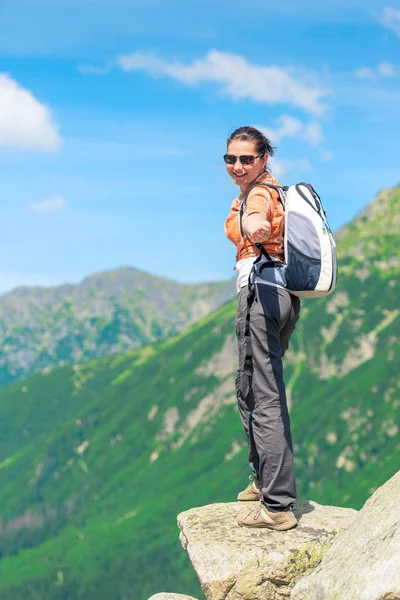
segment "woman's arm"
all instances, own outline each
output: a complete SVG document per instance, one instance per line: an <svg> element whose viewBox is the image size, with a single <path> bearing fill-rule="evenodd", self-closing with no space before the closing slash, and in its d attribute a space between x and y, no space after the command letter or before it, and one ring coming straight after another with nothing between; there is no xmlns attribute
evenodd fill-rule
<svg viewBox="0 0 400 600"><path fill-rule="evenodd" d="M265 243L269 238L271 234L271 224L269 218L271 215L271 204L272 200L270 192L266 188L256 187L250 191L247 201L245 210L242 219L242 225L243 231L253 243Z"/></svg>
<svg viewBox="0 0 400 600"><path fill-rule="evenodd" d="M249 215L244 215L242 222L242 228L244 233L252 242L257 243L262 243L266 242L269 238L271 234L271 225L269 221L264 218L260 213L254 213Z"/></svg>

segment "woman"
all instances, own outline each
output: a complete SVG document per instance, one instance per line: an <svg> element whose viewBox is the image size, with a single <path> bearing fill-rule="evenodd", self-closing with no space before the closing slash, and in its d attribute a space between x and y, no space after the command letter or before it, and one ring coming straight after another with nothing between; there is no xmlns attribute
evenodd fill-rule
<svg viewBox="0 0 400 600"><path fill-rule="evenodd" d="M300 301L278 282L274 274L282 269L264 268L265 280L252 285L250 278L250 291L255 292L249 295L249 277L254 261L261 253L255 245L260 242L274 261L284 261L284 211L275 190L253 185L264 182L280 185L267 170L268 157L274 155L270 141L258 130L252 127L241 127L233 132L227 142L227 153L224 157L228 174L240 188L241 192L233 201L225 226L226 235L235 244L237 252L236 259L238 303L236 321L239 366L236 381L236 389L240 414L247 436L249 448L249 461L253 471L253 480L247 488L238 495L238 500L261 500L260 504L249 512L239 515L238 522L240 526L263 527L279 530L286 530L296 526L297 522L292 510L296 495L291 433L283 377L282 357L287 347L300 312ZM242 237L239 216L240 205L250 187L242 219ZM277 266L269 261L268 266Z"/></svg>

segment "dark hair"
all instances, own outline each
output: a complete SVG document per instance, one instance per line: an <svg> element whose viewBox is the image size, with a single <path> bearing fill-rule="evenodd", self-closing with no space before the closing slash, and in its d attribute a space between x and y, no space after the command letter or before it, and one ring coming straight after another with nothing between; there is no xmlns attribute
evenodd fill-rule
<svg viewBox="0 0 400 600"><path fill-rule="evenodd" d="M227 141L227 148L232 140L251 141L255 143L257 153L262 155L266 154L269 156L274 156L274 148L269 140L262 132L255 128L250 126L242 126L244 127L237 128L229 137Z"/></svg>

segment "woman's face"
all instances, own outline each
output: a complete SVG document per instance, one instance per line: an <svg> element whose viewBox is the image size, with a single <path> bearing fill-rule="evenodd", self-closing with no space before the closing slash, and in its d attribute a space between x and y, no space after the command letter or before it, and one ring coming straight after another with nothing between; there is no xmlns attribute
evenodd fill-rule
<svg viewBox="0 0 400 600"><path fill-rule="evenodd" d="M235 164L226 164L226 168L228 173L236 184L240 187L241 191L245 191L249 186L260 174L264 172L268 159L268 155L264 155L255 159L253 164L244 165L240 162L238 157L244 155L257 156L258 154L255 143L251 141L232 140L229 144L227 150L227 154L237 157Z"/></svg>

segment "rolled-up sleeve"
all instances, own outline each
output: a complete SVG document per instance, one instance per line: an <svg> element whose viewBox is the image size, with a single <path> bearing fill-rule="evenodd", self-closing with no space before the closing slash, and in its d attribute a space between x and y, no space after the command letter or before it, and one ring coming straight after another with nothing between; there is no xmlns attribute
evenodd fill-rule
<svg viewBox="0 0 400 600"><path fill-rule="evenodd" d="M249 194L243 216L247 217L253 214L260 214L265 220L271 221L272 215L272 200L271 196L269 192L266 188L254 188Z"/></svg>

